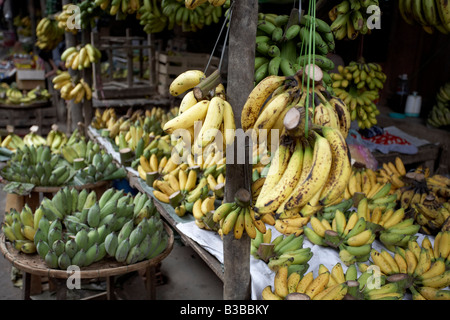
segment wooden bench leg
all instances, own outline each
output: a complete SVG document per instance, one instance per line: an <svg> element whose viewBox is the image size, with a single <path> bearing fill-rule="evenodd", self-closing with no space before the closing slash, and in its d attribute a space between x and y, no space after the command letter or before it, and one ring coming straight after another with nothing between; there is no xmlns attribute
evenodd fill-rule
<svg viewBox="0 0 450 320"><path fill-rule="evenodd" d="M106 278L107 292L106 299L109 300L115 300L116 298L114 292L114 276L109 276Z"/></svg>
<svg viewBox="0 0 450 320"><path fill-rule="evenodd" d="M150 265L146 270L146 283L147 299L150 300L155 300L156 298L156 269L155 265Z"/></svg>
<svg viewBox="0 0 450 320"><path fill-rule="evenodd" d="M23 272L22 283L22 299L25 300L31 300L30 296L31 288L31 274L27 273L28 272Z"/></svg>

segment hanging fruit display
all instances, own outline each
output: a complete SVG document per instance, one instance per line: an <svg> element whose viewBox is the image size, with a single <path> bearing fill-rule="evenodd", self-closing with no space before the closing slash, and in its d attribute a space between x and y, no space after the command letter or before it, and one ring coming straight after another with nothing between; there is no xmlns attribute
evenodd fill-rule
<svg viewBox="0 0 450 320"><path fill-rule="evenodd" d="M377 124L376 116L380 114L376 104L379 97L379 92L384 88L384 84L387 76L383 73L380 65L375 63L365 63L364 61L358 62L353 61L347 66L338 66L338 73L332 73L331 78L333 82L332 87L336 95L343 100L348 107L350 112L352 121L357 121L360 129L367 129Z"/></svg>
<svg viewBox="0 0 450 320"><path fill-rule="evenodd" d="M330 27L337 41L342 39L355 40L360 35L370 34L372 29L369 27L369 23L368 19L377 11L368 10L372 5L379 9L379 0L344 0L332 8L329 12L329 17L332 22Z"/></svg>
<svg viewBox="0 0 450 320"><path fill-rule="evenodd" d="M266 14L260 13L258 23L256 41L255 70L255 84L259 83L262 79L270 75L276 75L293 76L302 67L309 63L313 63L321 68L323 73L323 81L326 86L331 86L331 81L328 72L334 69L334 62L327 57L327 54L334 51L335 46L334 37L328 24L323 20L315 18L315 30L310 34L311 30L310 26L312 17L309 15L304 15L299 19L290 19L290 16L286 15ZM308 49L308 43L314 43L316 55L309 61L306 53Z"/></svg>
<svg viewBox="0 0 450 320"><path fill-rule="evenodd" d="M447 1L440 0L432 1L416 1L400 0L398 3L400 14L404 21L411 25L420 25L423 29L423 30L429 34L433 34L436 30L443 34L450 34L450 22L449 5Z"/></svg>
<svg viewBox="0 0 450 320"><path fill-rule="evenodd" d="M444 127L445 128L450 125L450 82L449 82L441 86L436 95L436 99L435 104L428 115L427 122L430 125L436 128L440 128Z"/></svg>

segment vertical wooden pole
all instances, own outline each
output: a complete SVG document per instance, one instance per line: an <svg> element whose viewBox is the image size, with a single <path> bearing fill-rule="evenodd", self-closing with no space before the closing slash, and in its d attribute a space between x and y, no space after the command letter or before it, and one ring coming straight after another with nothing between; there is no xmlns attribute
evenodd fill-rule
<svg viewBox="0 0 450 320"><path fill-rule="evenodd" d="M83 112L84 124L84 128L86 131L91 122L93 115L93 108L92 99L90 100L85 99L83 103ZM83 69L82 76L87 85L92 89L93 85L93 66L89 67L90 68ZM82 32L82 44L83 46L91 42L91 27L86 27ZM88 132L85 132L85 136L86 134Z"/></svg>
<svg viewBox="0 0 450 320"><path fill-rule="evenodd" d="M31 28L32 32L31 33L32 43L36 43L37 38L36 33L37 20L36 15L36 9L33 1L29 1L28 6L28 11L30 16ZM37 51L37 46L33 46L33 51L36 55ZM45 12L42 12L42 16L44 16Z"/></svg>
<svg viewBox="0 0 450 320"><path fill-rule="evenodd" d="M71 100L67 102L67 125L66 132L70 133L77 128L78 122L83 122L82 108L80 104L76 104ZM65 32L65 40L66 48L72 47L77 45L76 35L70 32ZM78 75L78 70L73 70L69 68L68 71L71 76L74 77ZM72 2L71 0L63 0L62 3L63 6Z"/></svg>
<svg viewBox="0 0 450 320"><path fill-rule="evenodd" d="M254 73L255 41L257 25L258 0L233 0L232 18L230 24L229 51L229 59L227 85L227 96L234 112L237 130L241 129L241 112L247 98L254 86ZM232 233L224 236L224 284L223 299L228 300L247 300L251 298L250 255L250 238L245 234L237 241ZM232 159L228 159L228 148L227 152L227 183L225 187L225 202L233 202L237 191L242 188L250 190L251 167L247 155L250 150L247 144L245 148L235 140L234 149L234 155ZM238 163L237 159L245 150L245 164Z"/></svg>

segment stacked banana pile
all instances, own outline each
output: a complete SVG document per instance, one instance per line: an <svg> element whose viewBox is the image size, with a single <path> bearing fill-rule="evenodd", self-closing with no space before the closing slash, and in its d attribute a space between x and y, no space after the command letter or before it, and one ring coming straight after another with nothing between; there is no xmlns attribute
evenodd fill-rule
<svg viewBox="0 0 450 320"><path fill-rule="evenodd" d="M450 34L450 15L448 2L440 0L432 1L420 1L414 0L410 1L404 0L399 0L399 7L400 13L404 21L411 25L420 25L428 34L433 34L436 30L443 34Z"/></svg>
<svg viewBox="0 0 450 320"><path fill-rule="evenodd" d="M25 93L18 89L13 85L9 86L7 83L2 83L0 87L0 103L5 104L20 104L24 105L33 103L38 102L45 101L51 98L51 96L47 89L43 88L37 87Z"/></svg>
<svg viewBox="0 0 450 320"><path fill-rule="evenodd" d="M387 196L391 192L392 186L390 181L382 181L379 179L378 172L373 170L369 168L361 168L354 166L352 168L352 174L349 180L345 193L344 198L348 200L350 199L358 193L362 193L368 198L373 200Z"/></svg>
<svg viewBox="0 0 450 320"><path fill-rule="evenodd" d="M448 82L439 89L436 95L436 102L428 116L427 120L427 124L437 128L444 127L450 125L450 82Z"/></svg>
<svg viewBox="0 0 450 320"><path fill-rule="evenodd" d="M82 78L76 83L69 73L70 72L64 71L52 79L53 87L55 90L59 90L62 98L67 101L72 100L76 103L79 103L84 100L92 100L92 89L84 79Z"/></svg>
<svg viewBox="0 0 450 320"><path fill-rule="evenodd" d="M24 146L16 151L1 172L2 177L9 181L13 181L33 184L37 186L59 186L68 182L72 175L71 171L68 165L61 163L60 158L58 154L52 154L50 147L45 144L42 144L38 146L24 144Z"/></svg>
<svg viewBox="0 0 450 320"><path fill-rule="evenodd" d="M271 270L276 272L281 268L288 267L289 273L296 272L302 275L309 267L308 261L312 258L313 254L310 248L303 248L303 243L304 237L293 234L286 236L280 235L272 239L271 229L268 228L264 234L257 230L257 234L255 238L251 240L251 252L252 256L265 262Z"/></svg>
<svg viewBox="0 0 450 320"><path fill-rule="evenodd" d="M41 217L37 211L35 215L26 203L20 212L13 208L9 212L5 212L4 221L2 224L2 230L7 240L13 244L14 248L26 254L31 254L36 252L36 247L34 243L34 236L38 227L39 221Z"/></svg>
<svg viewBox="0 0 450 320"><path fill-rule="evenodd" d="M74 131L66 144L61 149L61 155L76 171L74 178L80 184L94 183L99 181L121 179L126 177L126 172L125 168L117 166L113 161L112 155L101 149L99 144L90 140L86 141L86 139L76 132Z"/></svg>
<svg viewBox="0 0 450 320"><path fill-rule="evenodd" d="M368 198L363 198L358 203L356 212L358 217L364 219L377 238L388 250L395 251L395 246L403 247L407 246L407 242L417 239L416 235L420 228L420 225L414 224L415 220L414 218L409 218L404 209L402 208L396 209L395 200L390 202L383 206L378 205L371 208ZM389 203L394 203L393 206Z"/></svg>
<svg viewBox="0 0 450 320"><path fill-rule="evenodd" d="M372 248L372 244L376 237L366 222L365 218L361 217L356 211L347 216L341 211L336 211L334 218L331 222L325 219L320 220L318 217L312 217L310 223L310 227L304 227L304 233L311 242L317 245L330 247L339 250L339 256L342 262L348 266L356 262L367 261Z"/></svg>
<svg viewBox="0 0 450 320"><path fill-rule="evenodd" d="M328 53L333 51L335 47L334 37L328 24L322 20L317 18L313 19L310 15L303 15L300 20L290 20L289 15L264 14L260 12L257 29L255 65L255 83L258 84L261 80L270 75L276 75L293 76L301 68L308 64L308 57L306 54L310 41L315 41L315 50L316 54L312 62L321 68L323 72L324 84L331 87L332 82L328 72L334 69L335 66L333 61L326 57ZM315 26L315 30L310 38L311 24L314 20ZM312 36L313 40L309 40Z"/></svg>
<svg viewBox="0 0 450 320"><path fill-rule="evenodd" d="M36 46L40 48L41 50L50 51L56 48L59 43L63 40L64 31L58 27L58 21L49 18L44 16L38 23L36 27L36 38L37 36Z"/></svg>
<svg viewBox="0 0 450 320"><path fill-rule="evenodd" d="M168 111L160 107L153 107L142 112L140 109L130 113L130 109L125 116L118 116L113 108L108 108L101 112L100 110L96 109L94 117L91 123L91 126L96 129L101 131L105 130L109 130L109 137L119 146L119 142L118 138L121 133L125 134L124 138L130 144L129 138L131 138L131 134L128 134L133 123L136 127L142 126L144 132L148 133L150 137L162 136L163 134L162 126L170 119L174 117L178 114L178 107L173 107Z"/></svg>
<svg viewBox="0 0 450 320"><path fill-rule="evenodd" d="M171 30L176 26L180 26L183 32L195 32L200 29L213 23L218 23L223 13L221 5L214 6L206 1L191 1L186 3L182 0L145 0L139 11L140 24L144 26L145 33L156 33L161 32L166 29Z"/></svg>
<svg viewBox="0 0 450 320"><path fill-rule="evenodd" d="M450 250L450 232L444 232L437 235L434 242L434 248L429 239L425 237L420 246L416 240L408 242L407 248L396 247L396 250L393 256L385 250L377 251L372 249L371 256L371 263L380 268L381 273L387 276L394 277L393 275L401 279L398 283L404 286L404 288L410 290L414 300L450 300L450 291L444 289L450 285L450 271L446 270L446 264L448 264L448 257Z"/></svg>
<svg viewBox="0 0 450 320"><path fill-rule="evenodd" d="M45 197L37 211L42 212L34 238L36 250L40 256L50 268L66 269L71 265L86 267L93 263L110 257L121 263L130 264L155 257L167 248L168 236L163 229L163 225L151 199L139 192L134 198L131 194L125 194L120 190L108 189L97 199L96 191L70 189L66 187L56 193L52 200Z"/></svg>
<svg viewBox="0 0 450 320"><path fill-rule="evenodd" d="M369 27L368 18L373 14L373 10L369 10L371 5L379 8L379 0L344 0L332 8L329 12L329 17L332 22L331 29L334 35L337 40L344 40L342 39L355 40L360 35L371 34L371 28Z"/></svg>
<svg viewBox="0 0 450 320"><path fill-rule="evenodd" d="M357 121L360 129L369 128L377 124L376 116L380 113L375 103L379 97L379 91L383 89L386 79L386 75L384 74L380 65L375 63L361 63L353 61L347 66L338 66L338 73L334 73L330 75L333 82L332 86L335 93L338 97L342 99L349 108L352 121Z"/></svg>
<svg viewBox="0 0 450 320"><path fill-rule="evenodd" d="M82 70L86 68L90 68L92 64L97 63L101 57L101 53L99 49L89 43L84 46L80 48L76 47L70 47L65 50L61 55L61 60L65 62L65 67L74 70Z"/></svg>

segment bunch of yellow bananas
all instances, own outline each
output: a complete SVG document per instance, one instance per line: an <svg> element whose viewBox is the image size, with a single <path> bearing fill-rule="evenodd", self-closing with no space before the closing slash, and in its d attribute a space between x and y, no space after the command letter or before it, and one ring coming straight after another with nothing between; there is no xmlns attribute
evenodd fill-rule
<svg viewBox="0 0 450 320"><path fill-rule="evenodd" d="M407 248L396 247L396 250L393 256L385 250L378 251L373 249L371 253L371 263L379 267L382 274L388 276L396 274L406 274L406 286L411 292L414 300L450 300L450 290L443 290L450 285L450 271L446 270L446 264L448 264L448 257L450 250L450 232L446 231L438 234L435 238L434 243L434 248L428 237L424 238L420 246L416 240L408 242Z"/></svg>
<svg viewBox="0 0 450 320"><path fill-rule="evenodd" d="M91 87L87 84L83 78L81 78L78 83L74 83L72 78L70 74L66 71L59 74L59 75L52 79L53 86L55 90L59 90L62 98L67 101L72 100L76 103L79 103L84 100L92 100L92 91Z"/></svg>
<svg viewBox="0 0 450 320"><path fill-rule="evenodd" d="M86 68L90 68L92 64L96 63L100 60L101 56L100 50L89 43L84 46L80 48L76 47L70 47L65 50L61 55L61 60L65 62L65 67L74 70L82 70Z"/></svg>
<svg viewBox="0 0 450 320"><path fill-rule="evenodd" d="M357 120L360 128L369 128L377 124L376 116L380 113L376 105L376 101L379 97L379 91L383 89L386 79L386 75L384 74L380 65L376 63L369 63L352 61L348 66L338 66L338 73L334 73L330 74L333 89L336 95L343 100L348 107L351 114L352 121Z"/></svg>
<svg viewBox="0 0 450 320"><path fill-rule="evenodd" d="M300 216L311 216L322 208L342 201L345 189L352 171L347 152L347 146L344 138L340 130L332 127L313 126L307 139L305 135L304 127L300 121L300 125L282 136L280 145L273 155L271 163L255 204L254 209L261 218L267 214L284 219ZM301 113L301 107L289 110ZM286 117L290 116L289 112Z"/></svg>
<svg viewBox="0 0 450 320"><path fill-rule="evenodd" d="M289 272L288 267L281 267L276 273L274 280L274 290L270 285L265 287L261 294L263 300L343 300L347 293L349 288L346 280L347 272L350 276L350 271L344 272L340 263L332 267L331 273L324 265L321 265L318 276L315 278L312 271L304 275L297 272Z"/></svg>
<svg viewBox="0 0 450 320"><path fill-rule="evenodd" d="M57 21L57 25L60 29L73 34L77 34L78 32L78 28L74 27L70 27L66 24L69 19L73 19L73 12L69 11L69 7L73 4L67 4L63 6L63 10L59 13L55 14L55 20Z"/></svg>
<svg viewBox="0 0 450 320"><path fill-rule="evenodd" d="M313 92L309 92L302 74L302 70L292 77L278 76L269 76L260 81L250 93L245 104L244 104L241 116L241 125L244 131L253 130L252 134L260 137L267 133L267 146L272 144L272 136L278 134L279 139L285 130L284 122L286 116L290 110L295 109L300 110L304 128L306 120L311 119L309 123L321 126L331 127L339 130L343 137L347 137L351 122L350 114L346 106L343 101L327 92L324 87L320 85L316 85ZM305 74L307 69L311 74L316 73L320 78L321 69L316 65L310 65L305 68ZM326 98L329 94L330 98Z"/></svg>
<svg viewBox="0 0 450 320"><path fill-rule="evenodd" d="M370 6L375 6L379 8L379 0L344 0L335 6L329 11L328 15L332 23L330 26L334 35L337 40L341 40L345 39L354 40L360 35L371 34L372 29L369 27L368 20L371 10L368 10Z"/></svg>
<svg viewBox="0 0 450 320"><path fill-rule="evenodd" d="M266 231L265 223L258 218L250 204L251 195L246 189L240 189L235 196L233 202L223 202L214 212L212 218L214 222L219 224L219 228L218 232L221 237L230 233L233 232L235 239L241 239L241 238L245 232L251 239L255 239L258 231L264 234Z"/></svg>
<svg viewBox="0 0 450 320"><path fill-rule="evenodd" d="M7 240L11 242L16 249L27 254L32 254L36 252L36 246L34 242L34 236L39 226L39 221L45 213L41 210L37 210L34 214L28 204L25 204L23 208L20 212L13 208L5 213L4 221L2 224L2 230Z"/></svg>
<svg viewBox="0 0 450 320"><path fill-rule="evenodd" d="M61 148L67 143L69 139L67 135L63 132L59 130L55 127L53 127L49 132L47 135L46 139L46 143L51 149L52 153L59 153L61 152Z"/></svg>
<svg viewBox="0 0 450 320"><path fill-rule="evenodd" d="M21 137L16 134L12 133L10 133L2 140L0 145L2 148L6 148L12 151L14 151L23 147L25 144Z"/></svg>
<svg viewBox="0 0 450 320"><path fill-rule="evenodd" d="M223 84L210 80L213 76L206 78L204 72L197 70L189 70L177 76L170 85L169 89L171 96L177 96L186 93L180 104L178 115L164 124L163 129L167 134L173 135L172 139L177 137L180 142L181 147L191 149L192 154L198 157L205 156L208 147L216 152L221 152L225 155L226 145L234 143L235 129L234 115L232 107L225 97L225 89ZM212 83L213 87L211 96L208 87L205 88L209 93L203 93L202 89L198 89L202 93L198 94L194 88L200 88L204 84L208 85ZM201 124L198 133L194 130L200 121ZM216 71L215 78L219 75Z"/></svg>
<svg viewBox="0 0 450 320"><path fill-rule="evenodd" d="M63 40L64 30L58 28L58 21L54 20L47 17L43 17L38 23L36 27L36 38L37 36L36 46L43 50L50 51L56 48L59 43Z"/></svg>
<svg viewBox="0 0 450 320"><path fill-rule="evenodd" d="M411 25L419 24L427 33L432 34L437 30L443 34L450 34L450 16L449 5L447 1L439 0L434 1L400 0L399 2L399 7L400 13L404 21Z"/></svg>

